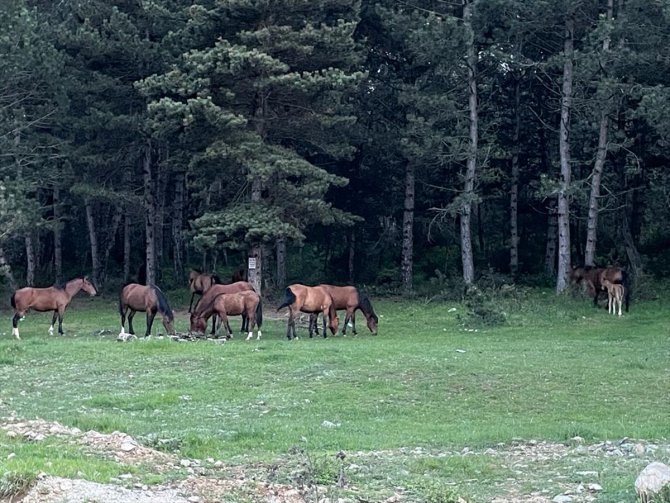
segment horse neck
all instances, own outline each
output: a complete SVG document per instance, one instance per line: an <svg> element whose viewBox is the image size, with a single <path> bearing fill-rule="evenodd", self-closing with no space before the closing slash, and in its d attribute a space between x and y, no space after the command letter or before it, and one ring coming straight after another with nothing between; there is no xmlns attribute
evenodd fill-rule
<svg viewBox="0 0 670 503"><path fill-rule="evenodd" d="M80 277L67 282L64 289L67 294L70 299L75 295L81 290L83 285L83 281Z"/></svg>

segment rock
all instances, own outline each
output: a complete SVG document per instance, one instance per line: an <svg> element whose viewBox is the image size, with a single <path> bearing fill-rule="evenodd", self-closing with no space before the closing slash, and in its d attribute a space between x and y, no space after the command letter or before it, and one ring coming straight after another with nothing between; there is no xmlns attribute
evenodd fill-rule
<svg viewBox="0 0 670 503"><path fill-rule="evenodd" d="M583 444L584 442L584 438L580 436L576 436L571 439L571 440L576 443L579 444Z"/></svg>
<svg viewBox="0 0 670 503"><path fill-rule="evenodd" d="M327 420L324 420L321 424L322 427L327 428L335 428L341 425L338 422L337 424Z"/></svg>
<svg viewBox="0 0 670 503"><path fill-rule="evenodd" d="M180 465L183 467L190 467L191 465L191 461L186 459L182 459L180 462Z"/></svg>
<svg viewBox="0 0 670 503"><path fill-rule="evenodd" d="M121 450L125 452L129 452L135 449L137 444L133 444L135 443L128 441L124 441L120 447Z"/></svg>
<svg viewBox="0 0 670 503"><path fill-rule="evenodd" d="M200 497L198 496L190 496L187 501L190 503L199 503L202 501Z"/></svg>
<svg viewBox="0 0 670 503"><path fill-rule="evenodd" d="M587 485L589 492L598 492L603 490L602 486L596 483L591 483Z"/></svg>
<svg viewBox="0 0 670 503"><path fill-rule="evenodd" d="M633 451L637 456L642 456L645 454L646 450L643 444L638 443L634 445Z"/></svg>
<svg viewBox="0 0 670 503"><path fill-rule="evenodd" d="M670 467L660 462L652 462L644 468L635 481L636 492L643 503L647 503L666 486L670 485Z"/></svg>
<svg viewBox="0 0 670 503"><path fill-rule="evenodd" d="M569 495L562 494L554 497L552 500L555 503L568 503L573 501L573 497Z"/></svg>

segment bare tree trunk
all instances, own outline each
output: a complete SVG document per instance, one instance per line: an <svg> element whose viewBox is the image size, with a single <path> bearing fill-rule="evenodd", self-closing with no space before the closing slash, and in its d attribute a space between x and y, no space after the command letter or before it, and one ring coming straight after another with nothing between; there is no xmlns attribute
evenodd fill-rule
<svg viewBox="0 0 670 503"><path fill-rule="evenodd" d="M609 127L608 107L607 104L601 104L600 114L599 133L597 152L591 179L591 190L589 200L589 205L587 225L587 233L585 253L585 265L593 266L595 261L597 238L598 210L602 175L607 154L608 135ZM608 0L607 17L608 22L612 20L614 13L614 0ZM605 54L609 51L610 39L609 34L603 42L603 53Z"/></svg>
<svg viewBox="0 0 670 503"><path fill-rule="evenodd" d="M407 161L405 168L404 201L403 223L402 230L403 235L402 244L401 269L401 278L404 292L407 294L412 292L413 286L413 232L415 201L415 168L413 162Z"/></svg>
<svg viewBox="0 0 670 503"><path fill-rule="evenodd" d="M17 284L14 277L9 263L6 258L4 248L0 247L0 272L7 280L11 289L16 291L17 287Z"/></svg>
<svg viewBox="0 0 670 503"><path fill-rule="evenodd" d="M280 289L284 289L287 283L286 262L286 239L283 237L277 239L276 244L277 277L277 287Z"/></svg>
<svg viewBox="0 0 670 503"><path fill-rule="evenodd" d="M33 286L35 279L35 253L32 234L28 231L26 231L26 235L24 239L25 244L26 258L26 286Z"/></svg>
<svg viewBox="0 0 670 503"><path fill-rule="evenodd" d="M120 206L115 206L111 224L110 226L106 243L104 255L102 263L102 271L100 281L102 286L106 280L109 257L116 241L116 237L123 215L123 208Z"/></svg>
<svg viewBox="0 0 670 503"><path fill-rule="evenodd" d="M155 185L155 203L156 207L155 220L155 274L158 281L162 277L161 268L163 263L164 249L164 231L167 187L169 179L168 160L167 148L161 148L162 155L160 161L156 166L157 172L155 177L157 181Z"/></svg>
<svg viewBox="0 0 670 503"><path fill-rule="evenodd" d="M53 230L54 246L54 260L55 278L57 284L63 281L62 261L62 236L60 198L60 188L56 185L53 190L53 204L54 226Z"/></svg>
<svg viewBox="0 0 670 503"><path fill-rule="evenodd" d="M154 284L156 280L155 234L156 206L152 165L152 147L150 142L147 142L143 164L144 199L145 207L145 243L146 265L146 284Z"/></svg>
<svg viewBox="0 0 670 503"><path fill-rule="evenodd" d="M552 200L548 209L549 210L547 226L547 232L545 258L545 273L550 277L554 277L556 273L557 256L556 258L558 231L557 214L555 201Z"/></svg>
<svg viewBox="0 0 670 503"><path fill-rule="evenodd" d="M572 101L573 67L573 56L574 20L573 13L568 13L565 26L565 34L563 54L564 60L562 83L561 112L559 146L561 176L558 197L557 213L558 223L558 268L556 289L558 294L562 292L568 287L569 276L571 265L570 248L569 204L568 193L571 181L570 148L570 121Z"/></svg>
<svg viewBox="0 0 670 503"><path fill-rule="evenodd" d="M183 232L182 234L183 221L185 174L186 173L180 172L176 174L175 180L174 199L173 203L172 220L173 259L173 263L175 278L184 278L183 251Z"/></svg>
<svg viewBox="0 0 670 503"><path fill-rule="evenodd" d="M354 284L355 262L355 254L356 236L355 229L352 229L349 240L349 245L348 268L348 279L350 284Z"/></svg>
<svg viewBox="0 0 670 503"><path fill-rule="evenodd" d="M263 257L262 250L262 245L259 243L254 243L250 248L248 258L248 281L259 295L262 293L262 261ZM252 202L261 205L261 181L258 179L254 179L252 183L252 191L251 198Z"/></svg>
<svg viewBox="0 0 670 503"><path fill-rule="evenodd" d="M131 251L130 228L130 217L128 208L126 207L124 217L124 239L123 280L124 284L128 283L130 278L130 259Z"/></svg>
<svg viewBox="0 0 670 503"><path fill-rule="evenodd" d="M476 74L477 54L474 41L474 33L471 22L472 16L472 5L471 0L464 0L463 20L466 33L466 47L468 74L468 99L470 124L469 129L469 146L466 167L463 201L460 216L460 231L463 278L466 285L472 285L474 281L474 265L471 236L471 221L472 205L474 198L474 186L476 171L478 144L478 119Z"/></svg>
<svg viewBox="0 0 670 503"><path fill-rule="evenodd" d="M518 247L519 241L518 218L519 169L519 151L518 147L520 138L520 125L521 121L520 100L520 79L517 79L515 85L515 121L513 137L513 147L511 164L510 203L510 273L515 279L518 275L519 267Z"/></svg>
<svg viewBox="0 0 670 503"><path fill-rule="evenodd" d="M98 284L100 280L101 264L99 254L98 237L97 239L95 220L93 210L93 205L90 199L86 197L85 202L85 206L87 225L88 229L91 252L92 269L93 279L96 284Z"/></svg>

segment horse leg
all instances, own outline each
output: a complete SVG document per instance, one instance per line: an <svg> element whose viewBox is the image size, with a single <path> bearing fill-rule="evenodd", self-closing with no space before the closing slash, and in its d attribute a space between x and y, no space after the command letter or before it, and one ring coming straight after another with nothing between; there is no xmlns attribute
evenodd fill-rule
<svg viewBox="0 0 670 503"><path fill-rule="evenodd" d="M14 337L18 340L20 340L20 338L18 326L18 322L23 316L17 312L13 315L12 322L12 333Z"/></svg>
<svg viewBox="0 0 670 503"><path fill-rule="evenodd" d="M247 340L249 340L253 338L253 330L255 323L255 312L252 312L246 317L247 321L247 325L248 335L246 339Z"/></svg>
<svg viewBox="0 0 670 503"><path fill-rule="evenodd" d="M196 294L196 292L192 292L192 295L190 301L188 313L191 313L192 311L192 306L195 294Z"/></svg>
<svg viewBox="0 0 670 503"><path fill-rule="evenodd" d="M58 316L58 312L59 311L55 310L54 311L51 324L49 329L48 332L49 336L53 336L54 331L54 327L56 320Z"/></svg>
<svg viewBox="0 0 670 503"><path fill-rule="evenodd" d="M156 315L156 311L154 310L148 310L146 315L147 321L147 326L145 336L145 338L150 336L153 322Z"/></svg>
<svg viewBox="0 0 670 503"><path fill-rule="evenodd" d="M58 309L58 329L59 335L63 336L64 334L62 326L63 317L65 309L64 307Z"/></svg>
<svg viewBox="0 0 670 503"><path fill-rule="evenodd" d="M355 308L352 312L350 322L351 320L352 328L352 332L354 335L358 335L357 334L355 323L356 311Z"/></svg>
<svg viewBox="0 0 670 503"><path fill-rule="evenodd" d="M289 316L287 322L287 329L286 336L288 340L292 339L291 333L291 329L293 320L293 313L291 309L289 307Z"/></svg>
<svg viewBox="0 0 670 503"><path fill-rule="evenodd" d="M134 335L134 329L132 323L136 311L131 309L129 315L128 313L128 318L129 334Z"/></svg>
<svg viewBox="0 0 670 503"><path fill-rule="evenodd" d="M211 336L214 337L216 333L217 314L213 314L212 317L212 325Z"/></svg>
<svg viewBox="0 0 670 503"><path fill-rule="evenodd" d="M249 330L248 325L249 327L249 319L245 313L243 313L242 316L242 320L241 333L244 333Z"/></svg>
<svg viewBox="0 0 670 503"><path fill-rule="evenodd" d="M323 338L327 338L327 321L325 320L329 319L328 312L326 311L327 312L323 312Z"/></svg>

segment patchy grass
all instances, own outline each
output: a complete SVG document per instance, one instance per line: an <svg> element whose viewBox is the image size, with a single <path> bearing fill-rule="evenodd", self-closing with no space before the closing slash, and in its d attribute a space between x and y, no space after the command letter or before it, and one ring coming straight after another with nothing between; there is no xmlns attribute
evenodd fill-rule
<svg viewBox="0 0 670 503"><path fill-rule="evenodd" d="M0 414L57 421L83 430L124 431L152 446L190 458L216 458L232 463L287 463L287 471L276 469L266 476L296 482L295 467L311 463L309 476L322 483L338 475L340 466L333 457L336 452L352 453L346 461L360 466L346 475L349 481L378 497L388 496L398 485L425 501L448 501L454 486L474 499L495 496L507 479L519 477L515 469L486 450L529 439L564 443L579 435L588 443L627 438L664 442L670 420L670 343L669 306L664 300L634 304L630 313L620 318L592 308L586 298L558 297L547 291L535 290L498 300L505 322L494 326L473 323L458 303L389 300L374 302L380 318L380 336L372 337L359 317L359 336L308 339L305 326L298 341L285 340L285 319L265 319L262 341L245 341L238 337L224 344L208 341L181 343L158 339L115 342L120 327L114 299L77 298L64 318L65 337L47 336L51 315L30 313L20 325L22 341L13 341L8 311L0 344ZM88 460L57 444L23 444L0 437L0 461L15 453L2 467L17 473L45 472L102 481L118 475L121 469ZM632 483L643 460L627 465L603 459L599 479L604 489L598 501L633 499ZM541 479L530 481L524 490L561 489L548 481L560 460L538 469ZM175 301L177 331L186 331L188 317ZM574 460L561 467L570 483ZM144 317L135 318L136 332L143 333ZM388 452L388 460L365 453ZM478 452L477 456L463 456L463 448ZM419 455L403 454L415 448L423 449ZM157 318L154 333L162 326Z"/></svg>

